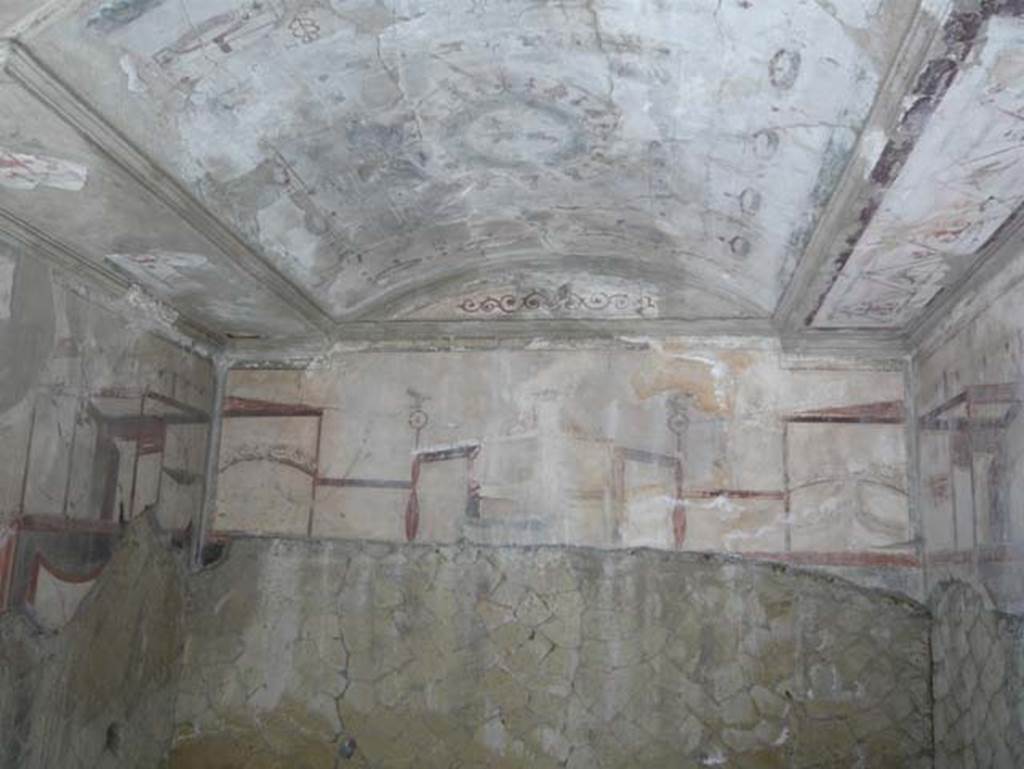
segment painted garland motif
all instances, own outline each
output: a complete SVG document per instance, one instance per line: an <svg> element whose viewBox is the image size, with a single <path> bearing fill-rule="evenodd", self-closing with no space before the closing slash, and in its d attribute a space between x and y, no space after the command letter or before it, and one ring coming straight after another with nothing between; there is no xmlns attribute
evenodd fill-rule
<svg viewBox="0 0 1024 769"><path fill-rule="evenodd" d="M597 312L608 310L624 311L630 309L642 310L655 308L654 298L646 295L634 298L624 293L613 293L603 292L587 295L583 295L567 290L560 290L552 296L541 290L533 290L521 296L506 294L498 296L487 296L480 299L470 297L463 300L457 307L462 311L471 314L492 314L496 313L509 314L524 311L550 310L555 311L572 311L581 310Z"/></svg>

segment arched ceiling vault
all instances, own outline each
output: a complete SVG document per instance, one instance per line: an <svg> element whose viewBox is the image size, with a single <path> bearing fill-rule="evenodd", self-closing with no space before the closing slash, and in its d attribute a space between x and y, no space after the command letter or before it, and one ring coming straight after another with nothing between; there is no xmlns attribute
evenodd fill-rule
<svg viewBox="0 0 1024 769"><path fill-rule="evenodd" d="M594 323L650 330L770 328L788 339L906 340L951 302L969 275L1017 248L1024 192L1014 180L1024 157L1024 10L1010 0L839 0L792 3L605 0L574 2L448 0L57 0L32 11L33 2L4 4L0 96L0 223L6 235L116 287L136 284L177 308L185 324L217 341L349 337L371 323L377 336L404 333L412 320L500 335L514 317L531 335Z"/></svg>

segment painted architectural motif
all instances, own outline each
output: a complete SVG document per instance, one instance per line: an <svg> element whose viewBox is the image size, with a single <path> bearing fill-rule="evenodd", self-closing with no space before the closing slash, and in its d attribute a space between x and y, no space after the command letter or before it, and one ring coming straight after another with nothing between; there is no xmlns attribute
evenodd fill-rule
<svg viewBox="0 0 1024 769"><path fill-rule="evenodd" d="M603 547L649 547L732 552L822 566L910 573L918 563L909 521L902 372L786 367L775 348L710 348L679 342L644 351L517 351L414 354L355 353L308 371L235 371L230 373L214 527L217 532L449 542L461 540L498 544L562 543Z"/></svg>
<svg viewBox="0 0 1024 769"><path fill-rule="evenodd" d="M23 608L42 627L53 629L67 621L106 563L124 524L151 508L163 529L181 531L187 527L201 499L210 391L210 367L204 360L133 326L111 311L52 282L48 270L37 261L2 251L0 276L5 278L0 336L6 360L0 375L4 400L0 407L0 609Z"/></svg>

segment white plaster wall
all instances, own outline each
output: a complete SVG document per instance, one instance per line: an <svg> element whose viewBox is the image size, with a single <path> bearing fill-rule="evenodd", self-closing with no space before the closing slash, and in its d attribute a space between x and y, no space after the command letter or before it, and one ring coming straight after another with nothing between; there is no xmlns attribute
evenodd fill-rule
<svg viewBox="0 0 1024 769"><path fill-rule="evenodd" d="M930 587L951 576L962 579L983 590L999 608L1019 613L1024 607L1024 410L1024 310L1024 255L1019 257L991 284L964 300L923 345L915 360L915 395L917 412L923 420L919 430L920 454L920 507ZM945 421L937 425L931 415ZM959 395L966 399L956 404Z"/></svg>
<svg viewBox="0 0 1024 769"><path fill-rule="evenodd" d="M225 533L290 534L394 540L407 540L413 467L418 457L416 540L444 542L465 540L498 544L561 543L613 547L649 547L758 554L815 565L911 572L915 570L907 506L902 373L806 362L792 367L769 342L727 340L712 344L675 340L643 349L339 354L305 371L235 370L229 376L228 395L247 414L226 417L221 455L222 476L214 529ZM898 418L875 423L855 415L877 403L888 403ZM323 412L321 416L296 415L296 408ZM428 461L445 450L453 456L443 461ZM836 423L836 408L853 423ZM816 423L793 421L820 416Z"/></svg>

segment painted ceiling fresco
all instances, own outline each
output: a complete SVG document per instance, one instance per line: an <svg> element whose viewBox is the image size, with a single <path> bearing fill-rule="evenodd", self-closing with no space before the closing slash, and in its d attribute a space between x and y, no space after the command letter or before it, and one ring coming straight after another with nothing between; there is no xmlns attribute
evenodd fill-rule
<svg viewBox="0 0 1024 769"><path fill-rule="evenodd" d="M0 208L70 244L77 239L39 212L108 208L145 207L130 183L108 184L118 162L164 191L148 212L119 217L81 247L91 259L177 306L221 331L283 337L340 328L350 321L645 320L742 319L780 325L779 304L796 276L810 287L794 304L803 329L906 329L934 299L962 279L1023 202L1013 183L1021 153L1024 51L1019 3L853 0L766 4L749 0L560 2L460 0L81 0L51 3L10 29L6 104L41 103L8 111L0 140ZM206 245L160 232L160 221L176 232L219 233ZM882 101L898 105L888 123L879 117ZM77 129L79 148L55 135ZM230 290L253 278L260 287Z"/></svg>
<svg viewBox="0 0 1024 769"><path fill-rule="evenodd" d="M944 26L942 40L943 56L931 59L915 85L914 99L904 114L897 139L891 140L872 171L872 180L880 186L891 178L889 188L869 203L867 222L836 283L815 316L814 324L821 327L864 326L902 326L971 268L978 252L1012 221L1024 202L1024 190L1020 182L1024 168L1024 19L1010 15L979 15L950 17Z"/></svg>

